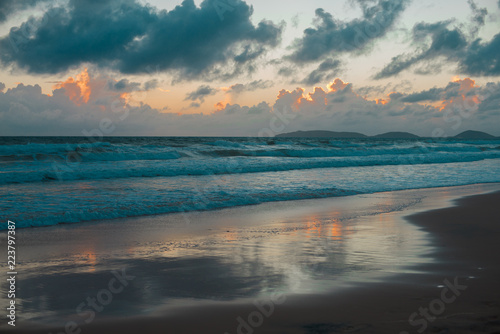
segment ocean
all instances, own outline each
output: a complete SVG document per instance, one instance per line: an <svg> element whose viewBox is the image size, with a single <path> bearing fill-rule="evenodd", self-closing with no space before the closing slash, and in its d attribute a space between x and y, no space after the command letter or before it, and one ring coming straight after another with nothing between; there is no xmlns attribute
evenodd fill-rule
<svg viewBox="0 0 500 334"><path fill-rule="evenodd" d="M16 228L23 228L161 214L183 212L187 221L192 212L279 201L345 196L387 191L496 182L500 182L500 140L416 139L373 139L284 138L172 137L107 137L96 139L84 137L0 137L0 206L4 220L0 225L0 229L7 228L6 219L16 221Z"/></svg>

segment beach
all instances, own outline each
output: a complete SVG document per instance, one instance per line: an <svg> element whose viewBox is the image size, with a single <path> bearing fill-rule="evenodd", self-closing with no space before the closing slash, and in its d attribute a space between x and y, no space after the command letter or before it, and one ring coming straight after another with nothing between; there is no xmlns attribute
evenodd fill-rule
<svg viewBox="0 0 500 334"><path fill-rule="evenodd" d="M420 189L321 199L270 203L205 212L194 212L189 215L172 214L18 230L18 282L21 306L15 331L3 325L4 332L49 333L69 332L176 333L335 333L339 332L380 333L451 332L455 333L494 332L500 330L498 282L500 275L497 263L499 228L497 222L500 184L495 183L453 187ZM88 297L98 305L91 309Z"/></svg>
<svg viewBox="0 0 500 334"><path fill-rule="evenodd" d="M500 0L434 1L389 0L287 1L229 0L113 0L0 0L0 250L0 333L43 334L154 334L158 333L195 334L460 333L500 334L500 271L499 261L500 218Z"/></svg>

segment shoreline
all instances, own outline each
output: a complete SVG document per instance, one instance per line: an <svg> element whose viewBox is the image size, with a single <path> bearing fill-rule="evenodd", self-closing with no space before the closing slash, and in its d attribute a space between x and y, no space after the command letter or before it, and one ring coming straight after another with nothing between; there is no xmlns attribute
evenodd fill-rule
<svg viewBox="0 0 500 334"><path fill-rule="evenodd" d="M237 210L243 208L266 206L287 203L299 203L309 201L324 201L359 196L367 196L386 193L421 191L428 191L451 188L459 188L479 186L490 185L500 185L500 182L483 182L479 183L474 183L449 186L440 186L419 188L397 189L399 190L382 191L362 193L355 193L347 195L312 198L270 201L252 204L246 204L202 210L204 209L181 212L174 211L172 212L158 213L127 217L123 217L104 219L97 219L75 222L63 222L52 225L37 225L17 228L17 230L21 229L25 230L42 229L52 229L60 227L63 228L68 227L112 223L133 220L140 220L144 218L186 215L197 215L207 213L229 210ZM8 230L6 229L0 229L0 234L6 234ZM80 180L72 180L75 181L82 181Z"/></svg>
<svg viewBox="0 0 500 334"><path fill-rule="evenodd" d="M254 328L257 333L305 333L368 332L372 333L401 332L415 333L426 324L426 332L437 332L448 329L455 333L477 332L478 325L490 332L500 329L500 321L496 315L500 307L500 294L494 291L500 275L495 262L499 247L495 243L498 238L500 227L490 219L500 212L494 207L500 197L500 191L491 194L491 189L485 194L462 198L460 188L450 187L442 191L451 191L450 198L459 198L453 207L449 205L447 199L433 205L443 208L427 210L416 205L408 212L402 211L407 220L431 236L432 246L429 255L436 261L418 265L420 271L408 273L398 273L379 282L355 283L345 289L329 294L306 294L286 296L286 302L282 303L279 294L273 302L275 306L271 315L264 318L261 325ZM95 333L120 331L124 333L151 332L165 332L190 333L202 331L212 333L234 333L241 322L236 319L242 319L256 310L256 305L223 302L207 305L181 307L169 315L160 312L155 315L99 320L81 327L83 332ZM438 307L443 285L447 286L446 279L459 287L468 286L456 298L457 302L444 303L445 307L435 320L432 315L427 320L419 314L414 318L414 326L409 324L408 317L421 308ZM23 333L47 333L49 327L32 330L25 326ZM478 220L473 228L468 220Z"/></svg>

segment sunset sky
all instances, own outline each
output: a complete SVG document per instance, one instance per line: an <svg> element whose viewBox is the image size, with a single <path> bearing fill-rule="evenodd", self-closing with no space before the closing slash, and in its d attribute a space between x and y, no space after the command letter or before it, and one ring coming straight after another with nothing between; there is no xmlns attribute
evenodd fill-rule
<svg viewBox="0 0 500 334"><path fill-rule="evenodd" d="M227 136L271 136L279 133L300 130L356 131L371 135L389 131L407 131L423 136L449 136L470 129L500 134L500 0L337 0L286 1L270 0L138 1L130 0L105 1L95 0L8 0L0 2L0 135L88 135Z"/></svg>

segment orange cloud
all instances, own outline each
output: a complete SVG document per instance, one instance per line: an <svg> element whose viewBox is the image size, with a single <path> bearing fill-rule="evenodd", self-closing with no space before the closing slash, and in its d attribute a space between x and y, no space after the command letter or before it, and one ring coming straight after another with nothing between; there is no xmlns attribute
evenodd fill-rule
<svg viewBox="0 0 500 334"><path fill-rule="evenodd" d="M313 91L306 94L304 88L298 87L295 90L291 91L284 89L280 90L278 96L277 94L276 103L287 101L284 103L297 110L304 106L308 104L316 106L324 105L324 106L328 105L328 100L327 96L330 94L334 94L343 90L350 85L348 82L345 82L339 78L337 78L333 81L327 85L328 90L326 91L321 87L314 87ZM352 92L355 96L359 96L356 93Z"/></svg>
<svg viewBox="0 0 500 334"><path fill-rule="evenodd" d="M342 90L350 83L346 82L345 82L339 78L337 78L327 86L329 92L335 92L339 90Z"/></svg>
<svg viewBox="0 0 500 334"><path fill-rule="evenodd" d="M462 80L458 79L458 80L454 82L457 82L461 84L460 90L467 91L468 91L474 87L480 87L475 85L475 80L474 80L470 78L465 78Z"/></svg>
<svg viewBox="0 0 500 334"><path fill-rule="evenodd" d="M66 94L75 104L79 106L83 104L88 102L92 91L90 85L90 78L86 67L83 71L74 78L70 76L66 81L58 83L53 86L53 89L64 89Z"/></svg>
<svg viewBox="0 0 500 334"><path fill-rule="evenodd" d="M221 101L217 103L213 106L215 107L217 111L221 111L222 110L226 107L227 103L223 102L225 101Z"/></svg>
<svg viewBox="0 0 500 334"><path fill-rule="evenodd" d="M439 110L442 111L447 108L453 106L460 109L466 108L468 109L475 108L477 104L481 102L477 95L467 95L473 88L477 88L481 86L475 84L475 80L468 78L461 79L457 75L452 81L456 83L460 83L459 95L450 98L442 101Z"/></svg>
<svg viewBox="0 0 500 334"><path fill-rule="evenodd" d="M304 95L305 89L298 86L295 90L291 91L284 89L282 89L279 93L277 97L277 101L284 99L291 100L291 103L294 108L298 109L302 103L306 102L307 101L313 101L311 96L310 93L306 96Z"/></svg>
<svg viewBox="0 0 500 334"><path fill-rule="evenodd" d="M214 105L215 109L218 111L219 111L223 110L226 106L232 102L230 94L226 94L224 100L222 101L220 101Z"/></svg>
<svg viewBox="0 0 500 334"><path fill-rule="evenodd" d="M123 99L125 103L129 103L131 97L131 93L127 92L125 92L120 94L120 98Z"/></svg>

